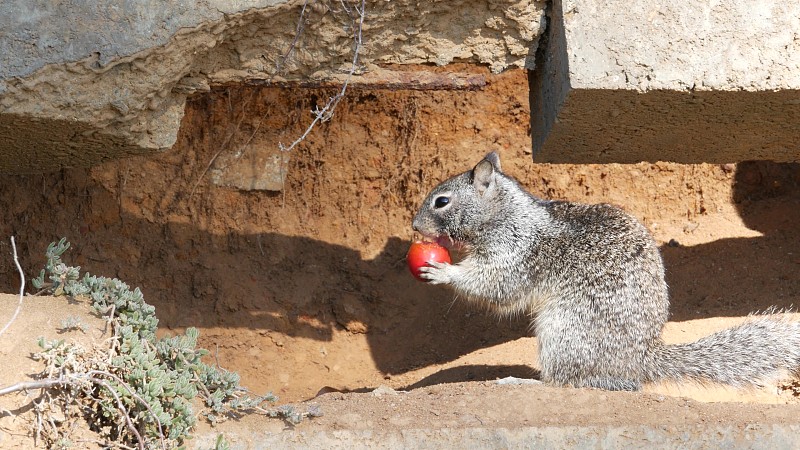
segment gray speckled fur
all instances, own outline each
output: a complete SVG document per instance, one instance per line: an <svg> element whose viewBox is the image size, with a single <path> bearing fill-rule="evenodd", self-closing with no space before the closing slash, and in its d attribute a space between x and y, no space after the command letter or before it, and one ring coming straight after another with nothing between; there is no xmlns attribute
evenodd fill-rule
<svg viewBox="0 0 800 450"><path fill-rule="evenodd" d="M457 264L434 263L422 273L431 283L450 285L459 295L503 315L529 314L539 342L543 381L554 384L593 387L612 390L638 390L643 382L688 379L742 385L753 384L786 371L797 373L800 362L800 324L778 313L756 316L740 326L716 333L691 344L665 345L661 339L661 330L668 317L669 300L663 264L657 245L646 228L631 216L611 205L587 205L538 199L527 192L512 178L502 173L497 155L492 152L472 170L446 180L432 190L413 219L413 228L430 238L450 241L464 249L466 257ZM448 197L448 205L437 207L436 202L439 197Z"/></svg>

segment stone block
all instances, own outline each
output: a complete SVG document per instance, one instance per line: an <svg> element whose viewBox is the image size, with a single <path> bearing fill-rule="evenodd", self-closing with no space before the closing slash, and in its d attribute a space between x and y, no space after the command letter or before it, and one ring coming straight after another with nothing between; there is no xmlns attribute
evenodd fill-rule
<svg viewBox="0 0 800 450"><path fill-rule="evenodd" d="M575 163L629 163L641 161L730 162L757 159L797 161L800 157L800 2L750 0L733 2L711 2L695 0L681 2L572 0L553 0L546 40L537 53L537 69L530 74L533 157L536 162Z"/></svg>

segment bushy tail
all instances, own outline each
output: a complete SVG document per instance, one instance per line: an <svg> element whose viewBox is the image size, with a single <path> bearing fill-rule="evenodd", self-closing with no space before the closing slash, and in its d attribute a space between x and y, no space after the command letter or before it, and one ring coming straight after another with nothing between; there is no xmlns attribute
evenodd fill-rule
<svg viewBox="0 0 800 450"><path fill-rule="evenodd" d="M688 379L723 383L736 386L754 385L786 373L800 376L800 322L786 314L766 314L751 316L746 322L738 326L718 332L692 343L672 345L657 344L648 363L647 375L650 381L667 380L679 381Z"/></svg>

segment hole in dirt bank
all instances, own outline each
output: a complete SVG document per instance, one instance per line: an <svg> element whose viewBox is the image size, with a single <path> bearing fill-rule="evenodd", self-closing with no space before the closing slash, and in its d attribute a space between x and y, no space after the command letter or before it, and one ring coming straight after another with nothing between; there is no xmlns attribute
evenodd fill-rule
<svg viewBox="0 0 800 450"><path fill-rule="evenodd" d="M767 185L758 185L737 204L737 180L747 166L652 164L620 165L543 165L531 164L526 74L514 71L491 77L484 92L353 92L340 103L333 119L312 132L289 156L282 191L241 190L213 184L210 176L215 156L274 149L301 134L308 122L313 96L326 99L327 91L234 87L216 90L189 102L177 145L165 154L110 162L90 169L73 169L50 174L6 177L0 181L0 210L3 235L16 235L26 273L37 273L47 244L65 235L74 245L65 259L99 275L115 276L143 290L146 300L156 306L163 333L195 325L201 332L201 343L221 365L242 374L243 384L258 392L273 390L284 402L310 398L325 386L345 390L369 389L385 384L395 388L412 388L448 382L536 376L536 349L524 318L499 319L455 300L449 290L417 282L408 274L403 257L412 239L411 217L428 189L444 178L470 168L490 149L500 152L504 169L538 196L586 202L608 202L622 206L649 226L663 248L673 300L672 320L739 315L771 305L800 304L800 240L796 226L799 192L789 188L763 197ZM16 270L7 257L0 262L0 285L5 293L18 289ZM753 220L770 218L771 226L752 228ZM0 243L7 255L8 242Z"/></svg>

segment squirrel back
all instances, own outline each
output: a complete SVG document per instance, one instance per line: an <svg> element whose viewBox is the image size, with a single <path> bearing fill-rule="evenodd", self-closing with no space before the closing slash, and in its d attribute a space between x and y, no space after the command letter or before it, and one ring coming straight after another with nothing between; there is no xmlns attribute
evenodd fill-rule
<svg viewBox="0 0 800 450"><path fill-rule="evenodd" d="M754 318L739 327L722 331L690 344L665 345L661 339L662 328L668 317L669 300L662 259L657 245L647 229L633 217L612 205L588 205L539 199L523 189L517 181L502 172L498 155L490 153L471 170L455 176L432 189L413 219L413 228L429 239L462 249L466 257L456 264L430 262L421 275L434 284L446 284L471 302L481 304L502 315L529 315L538 338L543 381L557 384L617 390L637 390L641 383L665 379L680 380L686 378L739 385L756 383L786 370L796 373L800 364L800 324L781 315L765 315Z"/></svg>

